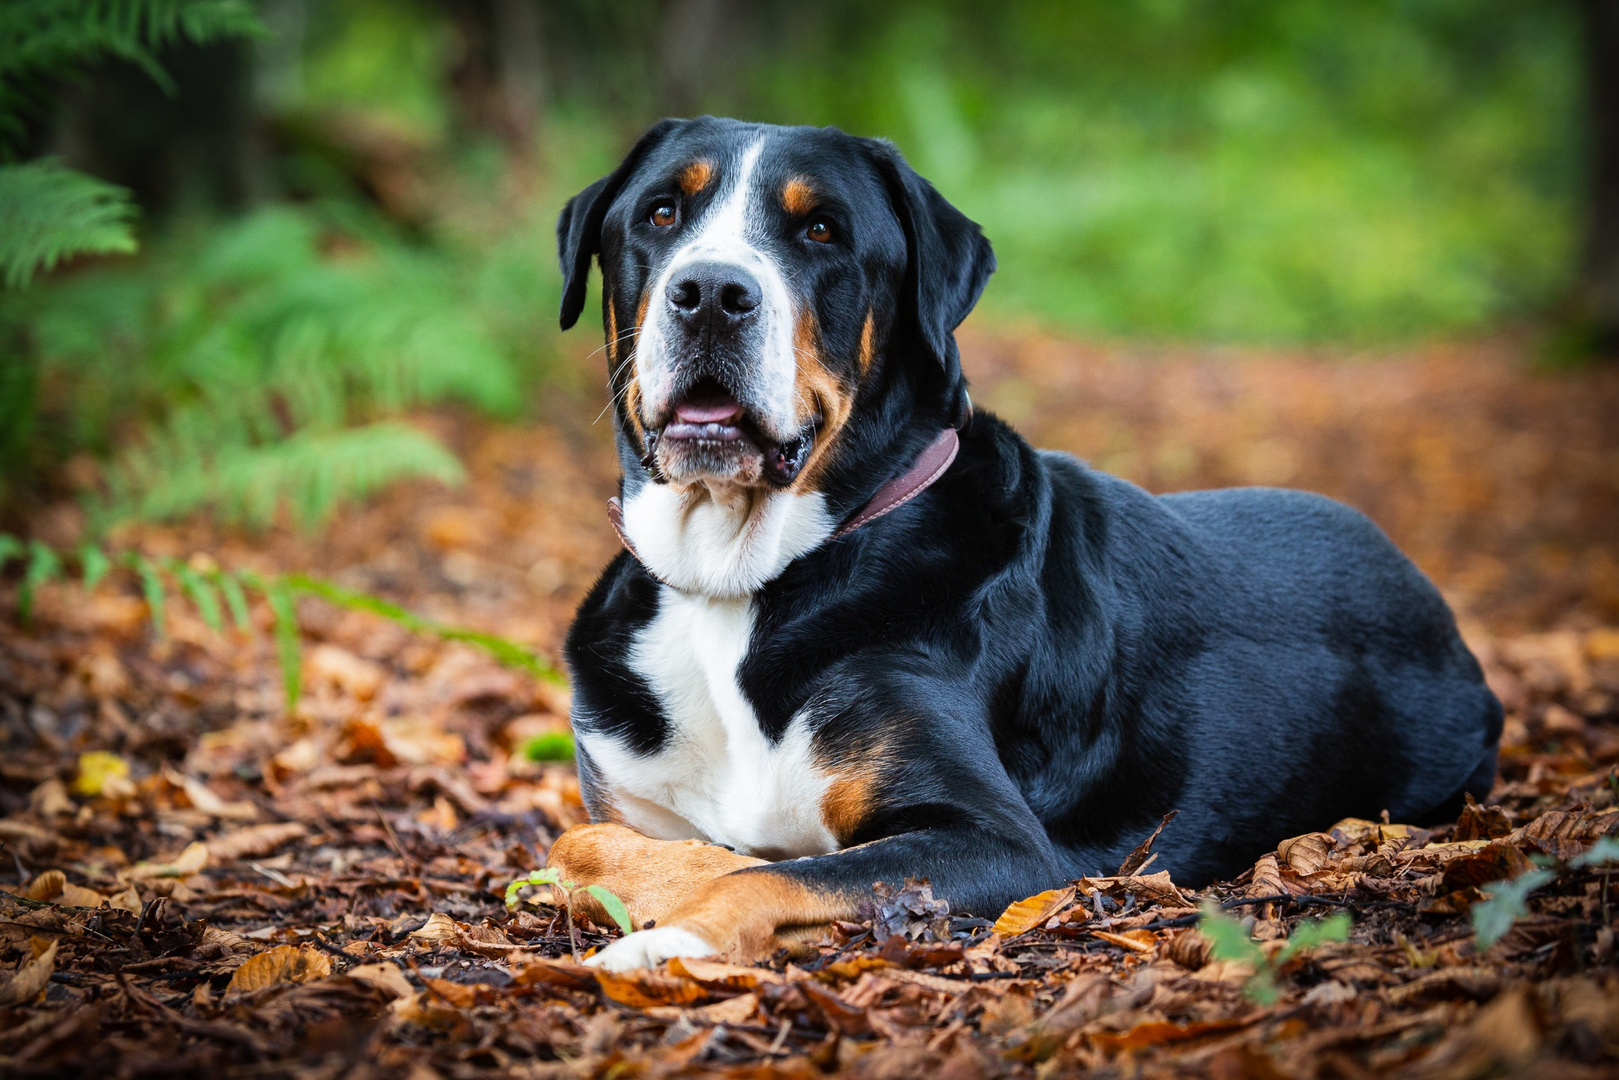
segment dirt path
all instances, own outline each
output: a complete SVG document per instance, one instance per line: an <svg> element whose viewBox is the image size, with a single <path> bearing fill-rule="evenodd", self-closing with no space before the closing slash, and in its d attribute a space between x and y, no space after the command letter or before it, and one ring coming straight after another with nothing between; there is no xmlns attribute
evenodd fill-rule
<svg viewBox="0 0 1619 1080"><path fill-rule="evenodd" d="M1353 936L1281 966L1271 1004L1241 962L1209 958L1191 897L1156 875L1091 880L1035 906L1027 933L917 915L918 896L898 896L819 947L746 973L699 966L655 978L599 981L572 965L564 922L549 905L507 916L497 894L582 812L569 767L526 760L524 741L566 724L566 694L512 674L470 649L415 638L375 618L304 603L306 698L286 717L263 610L256 635L214 635L183 602L170 604L168 638L154 637L135 583L115 576L88 597L72 586L47 587L29 629L0 620L0 884L0 899L0 1071L7 1075L374 1074L603 1076L764 1067L803 1075L843 1067L871 1076L1061 1075L1083 1068L1218 1076L1609 1075L1619 1064L1613 897L1600 871L1571 867L1527 902L1526 917L1488 951L1477 951L1467 917L1483 883L1531 870L1531 855L1566 865L1619 824L1619 370L1550 376L1528 373L1511 343L1435 349L1386 360L1111 349L972 331L962 343L977 402L1013 420L1039 445L1067 449L1158 491L1244 482L1296 485L1344 498L1377 519L1447 591L1509 712L1502 780L1491 803L1440 831L1351 822L1293 844L1207 896L1226 902L1271 954L1302 917L1349 910ZM545 422L525 429L430 417L465 455L472 479L463 489L403 488L341 518L321 538L221 536L204 527L131 529L122 541L182 559L201 551L227 565L317 571L445 618L554 650L576 602L617 545L601 511L615 477L598 395L557 393L539 407ZM66 507L40 520L43 537L70 541L75 517Z"/></svg>

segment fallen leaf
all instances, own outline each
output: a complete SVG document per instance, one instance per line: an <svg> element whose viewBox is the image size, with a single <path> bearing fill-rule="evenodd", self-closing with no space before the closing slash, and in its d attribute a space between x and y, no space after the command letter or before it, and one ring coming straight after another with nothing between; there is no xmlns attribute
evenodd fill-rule
<svg viewBox="0 0 1619 1080"><path fill-rule="evenodd" d="M761 982L781 983L784 977L769 969L729 964L692 958L675 957L670 960L668 966L672 974L689 978L711 989L718 988L745 991L755 990Z"/></svg>
<svg viewBox="0 0 1619 1080"><path fill-rule="evenodd" d="M992 932L1003 937L1012 937L1029 931L1042 924L1075 898L1076 890L1074 885L1059 889L1049 890L1010 904L995 921Z"/></svg>
<svg viewBox="0 0 1619 1080"><path fill-rule="evenodd" d="M1280 861L1287 864L1294 872L1302 876L1314 875L1329 863L1332 849L1332 838L1325 833L1308 833L1284 840L1278 845L1276 854Z"/></svg>
<svg viewBox="0 0 1619 1080"><path fill-rule="evenodd" d="M1255 863L1250 884L1245 891L1245 897L1253 898L1282 895L1286 895L1288 891L1283 883L1277 859L1274 855L1265 855Z"/></svg>
<svg viewBox="0 0 1619 1080"><path fill-rule="evenodd" d="M51 902L62 894L66 881L65 873L58 869L50 869L36 876L28 885L24 893L27 899L42 902Z"/></svg>
<svg viewBox="0 0 1619 1080"><path fill-rule="evenodd" d="M180 773L170 768L164 768L164 779L182 792L192 808L214 817L224 819L249 820L258 816L258 808L250 801L229 802L221 797L200 780Z"/></svg>
<svg viewBox="0 0 1619 1080"><path fill-rule="evenodd" d="M603 993L612 1000L621 1004L639 1008L657 1005L680 1005L695 1002L707 996L708 992L699 984L689 979L648 970L617 972L595 969L595 978Z"/></svg>
<svg viewBox="0 0 1619 1080"><path fill-rule="evenodd" d="M36 952L29 960L25 961L8 982L0 986L0 1006L19 1006L29 1004L44 992L54 971L59 943L53 939Z"/></svg>
<svg viewBox="0 0 1619 1080"><path fill-rule="evenodd" d="M434 912L423 926L409 935L411 939L435 946L460 941L462 934L460 926L447 914L440 912Z"/></svg>
<svg viewBox="0 0 1619 1080"><path fill-rule="evenodd" d="M1136 953L1150 953L1157 947L1158 939L1152 932L1142 929L1136 929L1118 933L1114 933L1102 930L1092 930L1093 935L1107 942Z"/></svg>
<svg viewBox="0 0 1619 1080"><path fill-rule="evenodd" d="M476 1002L477 991L475 986L436 978L423 978L423 982L432 996L451 1006L464 1009L473 1007Z"/></svg>
<svg viewBox="0 0 1619 1080"><path fill-rule="evenodd" d="M331 959L324 953L310 946L282 945L250 958L237 967L226 989L226 995L252 993L278 983L305 983L325 978L331 974Z"/></svg>
<svg viewBox="0 0 1619 1080"><path fill-rule="evenodd" d="M1150 1021L1139 1024L1122 1033L1100 1032L1089 1036L1088 1041L1094 1046L1107 1051L1136 1050L1164 1044L1182 1042L1231 1031L1251 1025L1254 1019L1231 1019L1185 1024L1178 1024L1162 1021Z"/></svg>
<svg viewBox="0 0 1619 1080"><path fill-rule="evenodd" d="M145 880L155 878L184 878L200 873L209 863L209 849L206 843L198 841L192 843L171 863L138 863L128 871L127 876L135 880Z"/></svg>
<svg viewBox="0 0 1619 1080"><path fill-rule="evenodd" d="M134 793L134 785L129 781L130 767L128 761L116 754L106 751L93 750L80 755L73 790L78 794L88 797L104 796L111 798L125 797Z"/></svg>
<svg viewBox="0 0 1619 1080"><path fill-rule="evenodd" d="M416 992L401 969L392 963L358 964L343 973L349 978L381 990L395 998L408 998Z"/></svg>
<svg viewBox="0 0 1619 1080"><path fill-rule="evenodd" d="M245 858L250 859L268 856L284 845L308 835L308 827L295 822L274 822L240 828L205 842L210 863L221 864Z"/></svg>
<svg viewBox="0 0 1619 1080"><path fill-rule="evenodd" d="M1149 836L1128 855L1120 866L1116 876L1125 877L1133 875L1145 866L1150 860L1150 854L1154 843L1166 827L1178 814L1178 810L1172 810L1163 816L1162 820Z"/></svg>

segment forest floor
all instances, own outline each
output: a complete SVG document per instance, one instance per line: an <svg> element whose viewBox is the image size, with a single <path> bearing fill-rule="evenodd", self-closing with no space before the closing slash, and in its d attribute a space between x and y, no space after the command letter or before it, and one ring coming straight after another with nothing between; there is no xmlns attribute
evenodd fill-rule
<svg viewBox="0 0 1619 1080"><path fill-rule="evenodd" d="M864 924L838 924L824 941L751 968L680 961L659 972L613 977L577 965L564 916L544 903L506 911L504 884L541 864L551 839L584 816L570 766L526 759L528 739L567 726L567 692L503 668L470 647L412 635L378 618L302 600L305 697L287 715L265 609L257 633L215 633L177 597L158 636L136 581L116 572L91 592L63 582L43 588L28 627L13 619L15 573L0 589L0 1063L4 1076L630 1077L699 1073L939 1077L1105 1075L1316 1078L1619 1075L1619 889L1585 853L1619 821L1619 370L1536 373L1512 340L1438 347L1383 358L1084 346L1036 335L974 331L962 340L978 403L1012 420L1038 445L1068 449L1155 490L1260 482L1319 490L1365 509L1442 586L1507 712L1499 782L1489 801L1439 829L1354 819L1286 843L1236 879L1193 894L1148 864L1042 896L1018 911L940 914L917 887L891 891ZM617 546L602 509L615 477L599 391L554 391L529 426L501 426L441 413L424 419L463 452L471 478L461 489L408 485L342 515L318 536L228 534L203 525L127 529L117 540L149 553L240 567L317 572L439 618L519 639L553 656L574 606ZM1482 950L1470 917L1488 883L1533 872L1516 922ZM1300 923L1342 911L1354 920L1347 940L1282 954ZM1203 903L1218 903L1251 934L1216 956L1196 921ZM36 515L36 536L69 545L81 526L71 505ZM587 951L617 933L584 924L577 945Z"/></svg>

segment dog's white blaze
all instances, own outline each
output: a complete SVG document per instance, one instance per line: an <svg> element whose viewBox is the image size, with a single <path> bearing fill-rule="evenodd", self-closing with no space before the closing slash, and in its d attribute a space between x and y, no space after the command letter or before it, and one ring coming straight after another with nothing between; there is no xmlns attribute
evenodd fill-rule
<svg viewBox="0 0 1619 1080"><path fill-rule="evenodd" d="M803 716L794 717L782 739L772 746L737 681L737 669L747 650L754 623L753 600L746 598L709 598L661 588L658 613L637 636L627 660L659 699L669 725L667 741L657 754L640 756L610 737L581 732L580 739L624 823L659 840L695 838L729 846L741 853L780 859L836 851L838 843L822 818L821 801L832 779L814 762L810 731Z"/></svg>
<svg viewBox="0 0 1619 1080"><path fill-rule="evenodd" d="M755 190L753 178L765 141L760 138L745 150L723 197L710 204L691 239L677 249L651 287L652 304L637 346L636 367L643 402L659 403L668 396L674 373L667 360L665 345L668 308L661 301L675 275L694 262L709 260L733 264L750 272L759 283L763 299L757 316L764 327L765 344L758 359L757 406L781 434L797 430L792 300L781 267L753 242L760 229L757 212L765 195Z"/></svg>
<svg viewBox="0 0 1619 1080"><path fill-rule="evenodd" d="M671 485L646 483L624 502L624 525L643 564L664 581L681 590L712 597L744 598L781 573L792 560L816 547L828 538L836 525L820 492L805 494L692 485L681 491Z"/></svg>

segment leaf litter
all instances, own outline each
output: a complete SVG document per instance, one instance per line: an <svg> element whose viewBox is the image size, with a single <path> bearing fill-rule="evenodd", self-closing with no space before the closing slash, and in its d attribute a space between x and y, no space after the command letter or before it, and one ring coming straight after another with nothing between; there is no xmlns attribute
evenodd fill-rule
<svg viewBox="0 0 1619 1080"><path fill-rule="evenodd" d="M1602 1076L1619 1069L1619 806L1619 376L1608 370L1547 377L1527 371L1503 342L1374 360L1109 350L1041 338L977 333L963 339L977 397L1043 445L1065 447L1158 490L1240 482L1292 483L1344 498L1370 512L1444 588L1507 711L1500 781L1489 799L1438 828L1355 819L1285 841L1236 878L1196 893L1156 865L1149 836L1114 875L1085 878L994 912L951 912L921 880L884 883L865 916L753 966L694 959L615 976L573 962L619 934L533 887L509 910L506 886L539 870L551 840L586 816L565 750L568 697L457 643L418 639L380 618L300 600L306 696L285 716L270 611L250 609L248 630L219 631L185 599L171 597L156 635L139 575L115 569L91 592L52 581L31 588L29 624L0 619L0 1068L8 1076L595 1077L729 1075L1361 1077ZM473 480L461 491L408 485L338 519L318 541L284 530L248 537L207 526L131 527L118 540L158 558L207 557L268 572L307 570L553 655L573 607L616 545L599 507L614 486L606 431L581 424L582 401L560 392L531 428L489 426L448 414L421 417L461 451ZM67 550L79 539L73 507L41 512L39 538ZM0 586L0 603L15 611L16 575Z"/></svg>

